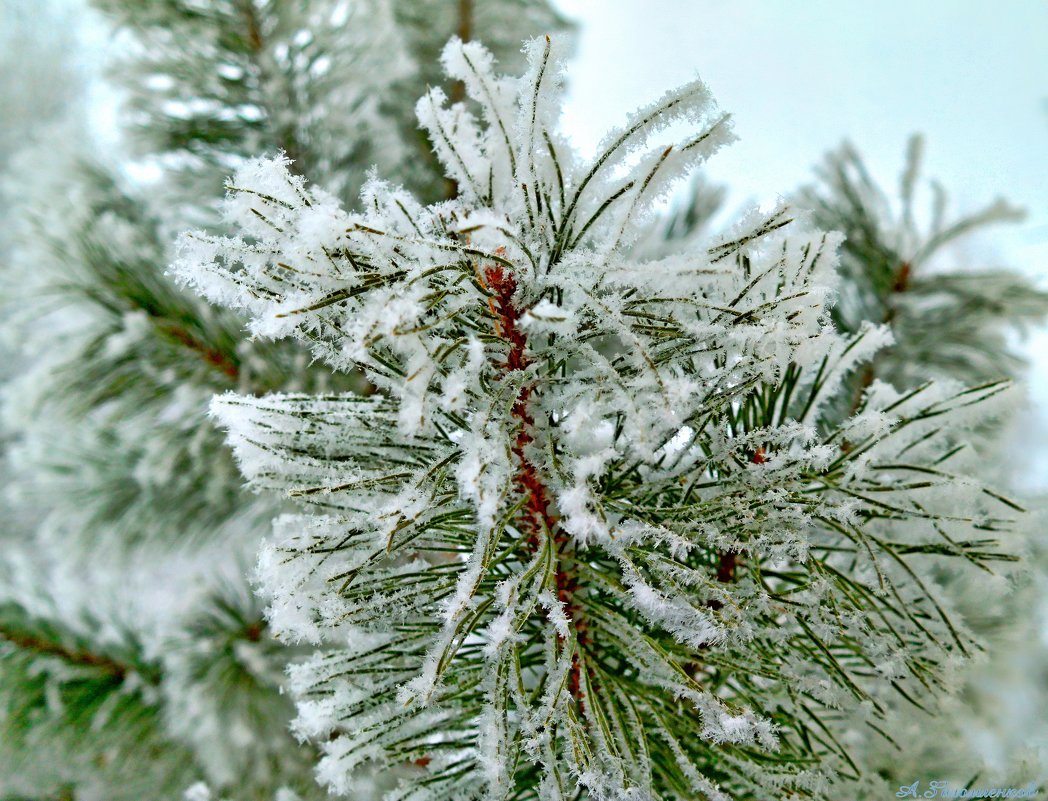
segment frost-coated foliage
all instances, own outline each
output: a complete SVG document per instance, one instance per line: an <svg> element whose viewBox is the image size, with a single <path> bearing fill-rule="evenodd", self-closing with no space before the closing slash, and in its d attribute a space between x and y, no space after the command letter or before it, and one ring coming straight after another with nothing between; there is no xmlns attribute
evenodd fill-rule
<svg viewBox="0 0 1048 801"><path fill-rule="evenodd" d="M128 89L131 130L145 158L183 176L191 209L200 214L199 198L220 190L220 181L247 157L281 148L295 161L295 169L323 182L330 192L353 201L372 165L430 197L443 197L445 186L416 127L411 105L427 86L441 84L439 70L433 68L435 54L455 30L484 37L501 57L517 56L521 38L567 27L548 3L523 0L341 0L92 0L93 4L135 35L129 54L113 76Z"/></svg>
<svg viewBox="0 0 1048 801"><path fill-rule="evenodd" d="M522 0L488 0L473 18L471 4L376 0L97 0L103 17L85 20L79 3L0 0L1 94L6 100L0 113L3 274L0 278L2 408L0 606L0 796L110 801L178 798L188 785L203 780L223 799L270 799L281 785L309 800L325 794L311 777L316 751L292 738L284 667L298 653L276 644L249 588L246 566L281 499L249 496L219 432L206 418L208 399L217 392L344 391L359 384L356 376L334 375L297 342L248 342L237 314L211 307L166 276L173 230L213 222L222 178L253 154L284 148L329 188L354 199L372 164L440 197L447 183L431 162L414 157L424 136L404 123L418 94L430 83L411 53L441 47L461 19L478 31L502 25L505 49L523 28L505 24L522 8ZM131 129L113 151L92 138L83 100L89 80L72 69L86 47L72 31L92 31L105 22L115 24L104 50L125 57L111 75ZM545 4L529 2L523 29L537 31L556 18Z"/></svg>
<svg viewBox="0 0 1048 801"><path fill-rule="evenodd" d="M970 215L949 219L947 192L934 180L926 188L922 168L924 144L920 135L910 139L897 197L890 196L872 178L854 147L847 143L828 155L818 170L819 183L800 192L799 202L812 209L816 224L846 234L841 251L842 293L833 310L834 323L844 332L854 332L866 321L884 322L892 327L895 340L858 379L864 384L880 377L898 386L914 386L928 378L941 376L976 382L1016 376L1024 363L1013 351L1010 333L1043 320L1048 311L1048 295L1018 271L962 264L974 256L944 253L974 232L995 224L1018 222L1025 212L1000 199ZM931 191L926 214L919 203L926 189Z"/></svg>
<svg viewBox="0 0 1048 801"><path fill-rule="evenodd" d="M876 378L908 391L937 376L974 383L1002 378L1021 379L1024 360L1017 354L1015 333L1042 322L1048 312L1048 296L1018 271L985 267L985 256L973 247L972 235L993 224L1021 220L1023 211L999 200L968 216L951 219L945 189L922 175L923 139L911 137L897 193L888 192L876 181L853 146L847 143L828 155L818 170L819 184L802 190L798 202L811 207L816 224L843 232L840 297L831 312L841 331L853 332L869 321L888 324L895 340L850 377L851 388L841 396L837 411L846 416ZM855 747L855 758L884 781L868 787L869 797L882 797L886 783L901 784L918 775L935 775L961 785L977 772L984 784L1015 785L1043 773L1045 707L1043 665L1043 570L1042 519L1032 514L1011 532L1003 547L1025 558L1014 569L974 581L962 565L940 565L928 575L934 592L964 619L985 652L956 676L958 692L918 707L898 702L886 724L893 741L873 737ZM967 434L980 456L964 470L1004 486L1029 484L1028 460L1008 446L1024 424L1023 392L1013 392L1008 407ZM931 196L926 214L921 199L926 189Z"/></svg>
<svg viewBox="0 0 1048 801"><path fill-rule="evenodd" d="M488 50L453 39L441 59L473 103L450 103L438 88L418 101L418 116L459 195L429 207L375 177L366 184L355 214L290 171L286 157L248 163L231 181L224 209L233 235L187 234L175 271L214 302L246 310L259 337L299 337L336 371L362 367L375 388L371 395L223 395L212 406L253 486L283 492L309 506L281 518L260 557L258 574L276 636L328 647L291 670L299 733L324 749L317 775L336 792L363 798L375 772L394 776L394 799L541 798L662 799L819 797L836 778L859 772L846 750L849 728L877 724L890 697L914 698L939 687L972 642L919 578L938 559L984 565L997 557L993 538L1015 506L952 470L965 451L957 437L977 405L1003 388L925 384L901 393L874 381L851 416L839 425L821 415L847 373L891 339L885 328L869 325L844 337L829 323L839 236L810 230L789 206L753 215L728 236L648 261L631 248L666 189L733 138L729 123L698 80L666 94L606 137L593 161L579 160L556 131L563 66L549 39L527 45L528 69L519 80L497 75ZM656 139L670 127L692 133L670 147Z"/></svg>
<svg viewBox="0 0 1048 801"><path fill-rule="evenodd" d="M238 342L237 320L230 314L216 314L166 280L156 265L165 257L156 223L102 171L63 158L56 175L44 176L35 169L39 197L12 212L13 243L3 281L4 336L17 347L18 370L2 391L4 423L19 434L6 453L15 471L6 491L46 513L46 526L67 542L89 539L94 549L122 542L171 539L173 529L180 541L212 535L238 513L236 471L200 410L209 395L226 388L279 387L281 372L273 351L253 360ZM210 464L205 476L194 466L201 460Z"/></svg>
<svg viewBox="0 0 1048 801"><path fill-rule="evenodd" d="M27 548L7 531L0 575L0 759L5 768L0 783L4 798L81 798L85 801L139 801L144 798L177 798L188 784L203 777L223 787L235 782L238 799L268 798L277 780L309 790L311 753L285 733L291 703L274 704L283 680L281 668L289 653L267 636L258 602L250 597L240 580L245 560L232 560L227 542L178 553L169 551L160 559L146 548L119 557L103 543L98 548L107 558L90 561L67 543L51 543L41 536Z"/></svg>
<svg viewBox="0 0 1048 801"><path fill-rule="evenodd" d="M213 182L246 155L280 147L296 154L303 166L335 182L359 185L369 164L377 162L388 168L401 164L408 153L396 134L396 124L381 108L396 82L410 73L411 66L387 3L382 0L292 0L285 2L262 0L96 0L93 4L135 33L128 63L120 65L120 80L128 85L131 129L146 155L171 168L198 175Z"/></svg>

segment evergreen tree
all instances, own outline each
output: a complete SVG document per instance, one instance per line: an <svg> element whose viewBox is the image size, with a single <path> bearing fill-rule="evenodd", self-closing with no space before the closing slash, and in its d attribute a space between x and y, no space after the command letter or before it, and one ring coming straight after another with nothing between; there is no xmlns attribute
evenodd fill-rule
<svg viewBox="0 0 1048 801"><path fill-rule="evenodd" d="M416 110L458 195L426 206L404 189L376 178L364 185L356 212L293 172L286 157L249 162L235 173L223 208L232 234L189 233L181 241L177 272L213 302L248 312L256 337L299 338L337 373L362 369L374 394L225 394L212 404L251 483L312 506L280 518L258 569L272 629L283 640L327 646L291 669L297 730L323 750L318 776L334 791L358 798L375 770L399 776L387 799L744 798L824 797L862 776L845 740L860 725L879 732L894 703L942 690L953 667L978 646L969 629L948 614L928 576L942 564L977 570L1010 558L996 547L1020 508L974 478L962 431L989 415L1005 384L931 382L899 390L873 377L845 415L838 412L850 376L892 340L883 323L839 333L829 322L839 236L805 228L788 205L744 220L733 233L650 260L631 248L667 189L733 137L699 81L668 93L607 136L593 162L579 161L557 132L562 60L548 37L528 44L528 71L518 80L499 76L485 48L453 39L441 56L449 77L462 82L472 108L431 89ZM684 124L694 132L671 147L655 143L657 132Z"/></svg>
<svg viewBox="0 0 1048 801"><path fill-rule="evenodd" d="M4 281L5 323L14 368L4 392L10 510L0 573L0 742L0 791L17 797L95 799L180 798L187 787L202 781L232 799L271 798L281 786L303 798L323 796L313 779L314 753L287 730L293 707L283 692L285 664L297 654L275 643L247 581L259 538L281 504L249 495L205 412L208 398L216 392L327 391L360 388L360 379L310 367L309 352L293 344L248 341L238 316L213 310L166 277L172 233L188 221L216 225L215 204L204 201L230 170L258 151L292 147L303 165L353 196L373 161L424 190L446 192L443 176L408 156L419 140L393 113L402 92L422 93L429 75L414 65L411 48L436 48L461 26L497 26L515 17L518 2L494 0L475 10L464 3L450 19L441 3L429 13L413 4L377 3L187 1L96 3L116 25L127 56L114 73L127 92L136 160L160 177L143 187L121 176L128 160L99 152L77 117L73 136L46 138L11 159ZM534 3L528 24L560 27L559 16ZM55 82L55 109L65 106L75 81ZM44 118L39 94L25 128ZM46 73L25 63L25 69L42 80Z"/></svg>
<svg viewBox="0 0 1048 801"><path fill-rule="evenodd" d="M549 5L523 0L93 0L119 30L126 55L111 75L126 91L134 165L155 176L144 186L123 176L126 157L100 156L81 133L78 147L24 149L9 167L5 328L12 346L4 397L8 518L0 574L0 798L318 800L330 789L356 799L881 797L920 767L963 780L977 749L944 748L988 702L971 680L959 705L944 701L968 656L1024 637L1031 591L1010 594L1001 580L1030 525L986 470L1011 404L1004 380L1018 374L1006 329L1042 319L1048 300L1015 273L955 271L934 262L942 247L982 223L1016 216L1004 203L951 225L939 200L923 234L914 207L920 146L913 144L896 211L848 147L833 156L797 204L814 208L814 228L792 205L742 219L728 234L709 233L722 193L698 180L679 211L659 219L651 209L732 135L698 81L637 112L584 163L557 132L565 40L537 39L520 54L520 38L566 27ZM37 121L70 106L78 83L32 67L38 90L11 94L18 120ZM174 269L222 310L177 287L166 274L174 233L189 224ZM205 407L211 405L257 495L250 497ZM15 70L48 55L16 35ZM249 589L250 564L277 515L259 562L260 600ZM694 134L667 150L658 134L690 125Z"/></svg>

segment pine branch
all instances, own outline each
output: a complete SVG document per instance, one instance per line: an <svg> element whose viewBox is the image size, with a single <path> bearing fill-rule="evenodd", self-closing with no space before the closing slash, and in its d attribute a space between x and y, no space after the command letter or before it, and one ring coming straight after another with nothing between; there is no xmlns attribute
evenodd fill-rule
<svg viewBox="0 0 1048 801"><path fill-rule="evenodd" d="M267 44L263 36L261 22L255 0L238 0L239 8L247 28L247 42L249 47L250 59L259 87L273 84L273 79L265 62L265 52ZM267 102L265 108L270 127L275 133L276 148L287 155L289 168L298 174L314 169L314 165L303 162L303 156L294 139L293 131L287 126L279 126L272 122L278 118L277 109L283 107L293 107L297 104L289 97L272 99L260 93ZM289 88L289 84L284 85Z"/></svg>
<svg viewBox="0 0 1048 801"><path fill-rule="evenodd" d="M240 372L238 360L214 347L209 346L193 336L176 324L165 320L155 320L159 330L176 342L202 358L207 365L213 368L226 378L235 384L239 382Z"/></svg>
<svg viewBox="0 0 1048 801"><path fill-rule="evenodd" d="M71 648L55 641L51 641L24 631L12 630L0 624L0 639L24 651L28 651L42 656L55 657L69 664L96 669L118 681L123 681L133 668L119 661L107 656L80 649Z"/></svg>
<svg viewBox="0 0 1048 801"><path fill-rule="evenodd" d="M141 644L131 631L122 631L123 641L103 646L93 644L100 624L87 618L81 622L82 634L66 625L66 621L44 619L9 601L0 608L0 688L0 704L4 710L2 748L4 764L15 769L4 787L33 789L43 794L79 793L93 787L108 787L112 798L127 801L142 797L143 792L177 793L184 781L197 775L197 768L187 750L165 733L158 695L162 681L161 665L145 657Z"/></svg>
<svg viewBox="0 0 1048 801"><path fill-rule="evenodd" d="M916 704L944 687L944 666L974 645L921 575L934 559L985 568L1007 557L992 538L1008 530L1017 506L989 488L973 494L966 478L947 471L966 415L1001 392L1000 383L958 391L928 383L903 394L872 383L856 413L841 420L829 411L851 399L842 386L887 340L873 325L844 337L825 328L837 237L799 229L788 207L753 216L732 235L647 262L630 249L657 197L732 137L704 86L695 81L634 114L591 163L578 163L550 126L558 115L560 54L549 38L528 45L529 69L519 81L501 80L481 45L454 40L441 60L481 115L433 90L416 109L459 193L430 207L402 189L374 180L353 213L288 171L283 158L249 164L234 177L225 208L242 237L183 237L176 271L215 302L247 311L258 331L305 340L335 371L361 367L377 390L371 397L332 395L223 396L212 405L251 484L308 505L303 513L282 517L259 562L275 637L335 646L294 668L299 730L324 750L319 769L336 792L355 793L365 775L406 771L398 798L449 801L471 795L585 797L756 798L809 793L811 777L856 776L860 769L847 747L856 717L881 730L893 698ZM651 139L677 122L698 132L670 148Z"/></svg>
<svg viewBox="0 0 1048 801"><path fill-rule="evenodd" d="M98 541L145 544L167 559L166 548L195 538L226 539L231 553L271 515L276 504L250 502L239 493L241 483L197 409L208 392L234 387L258 395L282 386L321 392L355 388L359 381L312 368L302 347L267 344L263 335L245 343L239 316L213 313L173 287L163 275L169 229L187 218L215 226L214 208L202 201L229 169L274 146L347 198L355 198L372 163L412 184L439 188L443 177L407 155L416 135L409 105L397 100L403 86L413 96L429 83L412 62L408 47L433 48L454 31L455 4L316 1L306 3L97 0L137 40L124 50L131 57L113 73L126 87L139 153L164 175L133 197L98 169L59 170L58 189L39 193L40 225L29 237L37 247L21 253L16 281L34 303L17 302L25 359L35 371L8 394L33 411L15 445L31 500L47 512L45 525L68 546L92 542L90 558L103 558ZM216 600L218 614L171 622L156 680L143 688L164 701L140 704L134 679L146 666L80 640L2 629L19 669L34 671L51 700L72 687L46 668L63 665L71 676L97 675L76 685L75 711L98 702L120 711L86 740L99 743L100 788L114 776L102 759L134 750L139 777L111 790L112 797L177 797L182 789L159 777L174 763L187 782L205 773L221 795L261 797L279 783L304 788L315 754L291 744L283 730L290 710L282 691L282 666L297 652L276 650L260 611L241 617ZM519 59L519 37L543 29L558 16L542 3L460 3L460 34L498 30L506 57ZM77 723L40 715L31 720L32 736L59 742L63 729L78 733ZM153 727L160 712L179 742L157 747ZM429 17L409 31L396 29L392 15ZM81 770L86 787L97 771L69 760L63 771ZM399 121L405 121L408 139L396 135ZM25 709L41 709L37 693Z"/></svg>
<svg viewBox="0 0 1048 801"><path fill-rule="evenodd" d="M813 209L818 225L843 231L847 235L842 248L843 296L833 311L834 321L843 331L856 332L866 322L886 323L894 331L895 344L879 353L854 382L852 409L875 378L887 379L900 386L913 386L932 374L973 382L1015 376L1023 364L1011 349L1005 332L1048 316L1048 295L1032 286L1028 280L1008 271L974 273L963 265L930 269L945 245L991 224L1020 220L1021 212L1000 201L973 215L948 224L944 218L946 198L941 188L934 184L932 221L925 231L918 227L913 209L921 178L921 139L911 137L901 183L898 214L884 191L874 182L857 154L848 144L828 156L819 173L821 185L803 190L801 201ZM955 293L955 285L977 281L984 300L970 303L965 292Z"/></svg>
<svg viewBox="0 0 1048 801"><path fill-rule="evenodd" d="M537 552L544 537L552 538L556 562L554 573L556 596L574 631L574 643L568 689L583 719L587 718L582 678L583 663L588 642L587 622L574 595L578 589L578 576L574 568L575 550L570 536L561 528L557 517L551 510L551 495L540 475L540 469L527 454L534 441L533 432L535 421L528 406L535 385L526 383L520 387L510 412L519 427L511 447L519 468L514 480L525 496L528 515L520 523L528 537L526 548L532 554ZM509 349L505 362L500 367L504 375L525 372L535 363L528 353L527 335L521 328L522 311L512 301L518 289L516 279L499 265L484 268L484 287L492 292L496 334L508 343ZM558 634L558 641L562 647L566 644L566 635ZM596 681L591 669L587 668L589 681Z"/></svg>

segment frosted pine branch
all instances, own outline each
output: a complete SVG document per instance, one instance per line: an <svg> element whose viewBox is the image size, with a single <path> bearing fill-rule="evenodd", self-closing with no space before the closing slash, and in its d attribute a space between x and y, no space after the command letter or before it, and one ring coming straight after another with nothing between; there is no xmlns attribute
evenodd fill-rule
<svg viewBox="0 0 1048 801"><path fill-rule="evenodd" d="M650 261L634 247L659 197L732 138L730 124L698 80L668 93L607 136L593 161L579 160L554 127L561 104L561 56L548 38L528 44L529 70L518 79L500 76L483 46L452 40L441 59L450 78L462 81L471 104L449 104L439 89L419 100L418 115L459 196L429 207L376 177L367 182L357 213L291 172L286 157L252 162L233 176L224 208L233 235L187 234L175 271L214 302L248 311L257 336L301 338L335 370L363 369L377 390L374 395L222 395L212 405L251 484L306 503L305 512L281 517L259 560L259 575L275 636L329 646L291 671L299 735L318 741L325 753L317 774L335 792L359 798L377 771L399 779L388 799L539 798L650 799L806 797L859 770L846 749L846 729L857 719L876 726L889 695L917 699L941 685L941 671L973 648L971 638L920 578L936 559L964 560L979 569L1001 558L993 538L1017 508L954 470L961 430L1006 387L926 384L903 393L873 381L842 425L821 414L841 392L842 380L891 340L885 328L868 324L845 337L829 323L839 236L810 230L789 206L751 215L730 235ZM657 137L683 125L692 133L669 147Z"/></svg>
<svg viewBox="0 0 1048 801"><path fill-rule="evenodd" d="M848 143L828 155L818 171L819 183L800 192L800 202L812 208L816 223L846 233L842 254L843 296L833 309L834 323L844 332L854 331L866 320L889 323L898 340L865 369L860 384L880 378L910 387L934 375L975 382L1018 376L1024 363L1015 352L1009 331L1021 331L1048 315L1048 296L1024 276L1012 270L964 263L975 258L962 250L948 255L944 252L987 226L1022 221L1025 212L999 199L972 214L949 220L947 196L941 185L922 176L923 139L912 136L896 198L887 194L872 178L857 151ZM928 193L928 211L922 215L917 203Z"/></svg>

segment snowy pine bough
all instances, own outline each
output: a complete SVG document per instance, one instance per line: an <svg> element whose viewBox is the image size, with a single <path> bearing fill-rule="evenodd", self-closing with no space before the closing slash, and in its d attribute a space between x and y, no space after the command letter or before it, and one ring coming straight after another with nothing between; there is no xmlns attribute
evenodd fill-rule
<svg viewBox="0 0 1048 801"><path fill-rule="evenodd" d="M258 337L299 337L336 371L362 370L375 388L371 395L222 395L212 405L251 484L303 502L304 512L282 516L260 557L259 578L276 636L325 646L291 671L299 733L324 751L317 776L334 791L359 799L383 776L391 799L532 799L707 799L812 797L862 772L847 748L861 727L877 727L889 708L945 686L952 665L977 646L925 577L939 559L965 560L978 569L1003 557L994 542L1018 507L964 476L962 431L1004 387L928 384L903 392L874 381L842 423L825 412L847 374L891 340L886 328L868 325L846 338L830 325L838 236L808 229L789 206L751 215L732 235L668 256L646 259L637 239L669 187L732 139L730 124L698 80L668 93L607 136L591 162L578 158L555 128L562 97L562 63L555 40L527 44L528 70L520 79L500 76L482 45L452 40L442 54L447 76L463 82L469 102L451 104L438 88L419 100L417 114L458 195L427 207L399 188L372 177L353 212L290 171L285 157L251 162L232 178L224 209L234 235L185 234L176 273L215 303L246 310ZM691 133L670 147L656 141L670 127Z"/></svg>

